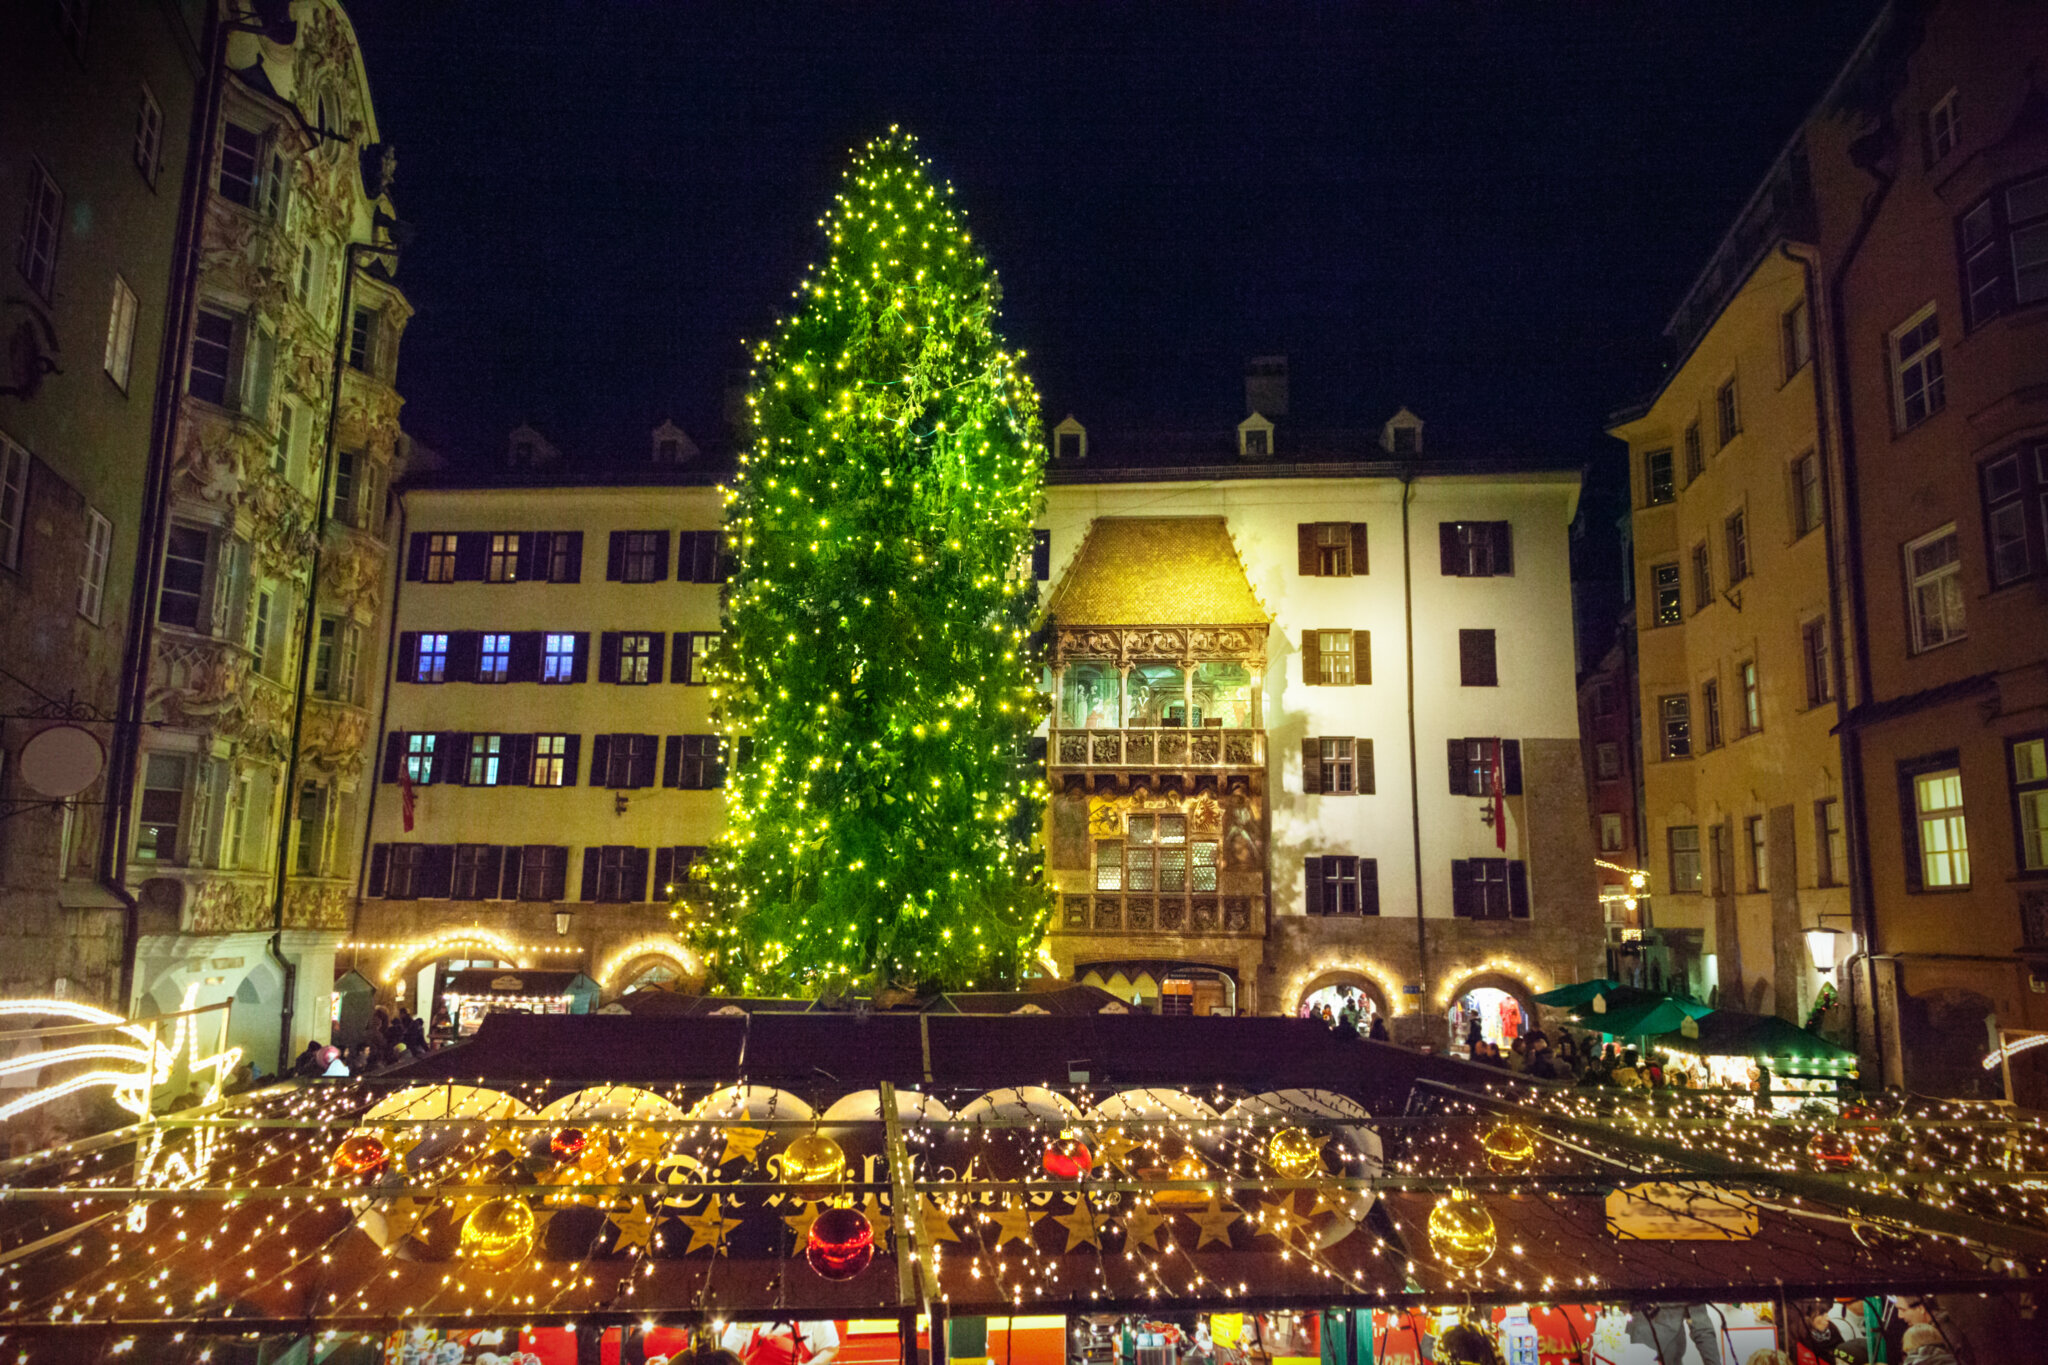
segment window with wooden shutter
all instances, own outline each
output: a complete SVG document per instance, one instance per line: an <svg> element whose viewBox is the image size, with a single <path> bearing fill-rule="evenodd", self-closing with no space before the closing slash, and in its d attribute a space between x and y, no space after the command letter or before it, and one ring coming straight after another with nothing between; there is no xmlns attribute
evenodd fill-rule
<svg viewBox="0 0 2048 1365"><path fill-rule="evenodd" d="M367 895L372 898L381 898L385 896L392 845L385 843L377 843L372 850Z"/></svg>
<svg viewBox="0 0 2048 1365"><path fill-rule="evenodd" d="M579 899L586 902L595 902L598 898L604 850L603 846L588 846L584 849Z"/></svg>
<svg viewBox="0 0 2048 1365"><path fill-rule="evenodd" d="M1312 630L1303 631L1301 644L1302 676L1304 685L1322 685L1322 670L1319 645L1319 632Z"/></svg>
<svg viewBox="0 0 2048 1365"><path fill-rule="evenodd" d="M449 898L452 887L455 845L428 845L423 852L420 873L420 883L415 893L417 898Z"/></svg>
<svg viewBox="0 0 2048 1365"><path fill-rule="evenodd" d="M621 632L608 631L600 634L598 679L600 683L615 683L619 681L619 668L621 644Z"/></svg>
<svg viewBox="0 0 2048 1365"><path fill-rule="evenodd" d="M656 784L659 736L647 734L637 734L630 737L631 759L629 776L631 786L635 789L652 787Z"/></svg>
<svg viewBox="0 0 2048 1365"><path fill-rule="evenodd" d="M1358 883L1359 911L1360 915L1377 916L1380 912L1379 887L1377 873L1377 860L1370 858L1360 858L1358 862Z"/></svg>
<svg viewBox="0 0 2048 1365"><path fill-rule="evenodd" d="M417 667L419 632L406 631L399 634L394 654L393 679L400 682L413 682Z"/></svg>
<svg viewBox="0 0 2048 1365"><path fill-rule="evenodd" d="M415 532L410 535L406 563L406 581L421 582L426 581L428 553L428 532Z"/></svg>
<svg viewBox="0 0 2048 1365"><path fill-rule="evenodd" d="M1470 860L1454 859L1451 863L1452 904L1453 915L1457 917L1476 917L1473 902L1473 886L1474 882Z"/></svg>
<svg viewBox="0 0 2048 1365"><path fill-rule="evenodd" d="M1304 577L1320 576L1320 559L1317 541L1317 523L1300 523L1297 528L1298 550L1298 574Z"/></svg>
<svg viewBox="0 0 2048 1365"><path fill-rule="evenodd" d="M393 731L387 735L380 777L382 783L397 783L400 773L405 756L406 737L403 732Z"/></svg>
<svg viewBox="0 0 2048 1365"><path fill-rule="evenodd" d="M590 632L574 632L574 648L569 682L579 684L587 681L590 650Z"/></svg>
<svg viewBox="0 0 2048 1365"><path fill-rule="evenodd" d="M589 785L596 786L614 785L607 781L608 776L613 736L607 733L593 736L592 762L590 766Z"/></svg>
<svg viewBox="0 0 2048 1365"><path fill-rule="evenodd" d="M620 581L624 578L626 551L626 531L611 531L608 540L606 576L607 581Z"/></svg>
<svg viewBox="0 0 2048 1365"><path fill-rule="evenodd" d="M447 677L450 682L477 682L481 652L481 633L476 631L451 631L449 635Z"/></svg>
<svg viewBox="0 0 2048 1365"><path fill-rule="evenodd" d="M1510 916L1514 918L1530 918L1530 905L1526 863L1520 860L1510 860L1507 865Z"/></svg>
<svg viewBox="0 0 2048 1365"><path fill-rule="evenodd" d="M1305 894L1305 912L1313 916L1323 915L1323 859L1319 856L1304 857Z"/></svg>
<svg viewBox="0 0 2048 1365"><path fill-rule="evenodd" d="M1459 649L1461 685L1467 687L1498 686L1498 675L1495 632L1490 629L1459 629Z"/></svg>
<svg viewBox="0 0 2048 1365"><path fill-rule="evenodd" d="M1305 794L1320 794L1324 791L1321 784L1322 768L1322 739L1310 737L1303 740L1303 790Z"/></svg>
<svg viewBox="0 0 2048 1365"><path fill-rule="evenodd" d="M510 639L507 678L509 682L538 682L541 678L543 633L535 631L512 632Z"/></svg>
<svg viewBox="0 0 2048 1365"><path fill-rule="evenodd" d="M456 537L454 576L455 581L484 581L487 573L490 537L488 533L476 532L463 532Z"/></svg>

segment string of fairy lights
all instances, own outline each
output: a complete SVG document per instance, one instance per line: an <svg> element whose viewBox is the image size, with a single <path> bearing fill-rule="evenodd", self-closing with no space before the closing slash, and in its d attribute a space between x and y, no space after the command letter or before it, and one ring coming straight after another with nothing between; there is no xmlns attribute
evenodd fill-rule
<svg viewBox="0 0 2048 1365"><path fill-rule="evenodd" d="M897 1284L873 1264L887 1254L917 1258L941 1296L988 1312L1141 1304L1254 1304L1277 1295L1380 1304L1498 1299L1571 1302L1704 1286L1729 1274L1728 1245L1761 1280L1768 1256L1791 1257L1818 1278L1914 1272L1966 1278L2022 1272L2023 1259L1969 1239L1859 1210L1858 1195L1906 1189L1928 1206L2048 1232L2048 1133L1999 1106L1958 1101L1809 1101L1805 1113L1775 1114L1748 1095L1689 1092L1667 1099L1513 1085L1441 1093L1430 1113L1374 1117L1332 1092L1017 1087L986 1093L899 1094L900 1172L876 1091L807 1100L766 1087L413 1086L356 1081L259 1092L213 1112L141 1126L127 1142L32 1161L0 1191L0 1235L9 1248L54 1239L0 1268L0 1323L144 1325L309 1320L333 1329L452 1320L561 1321L625 1312L745 1315L710 1270L727 1259L808 1263L810 1275L847 1280L881 1313L896 1307ZM1657 1181L1686 1187L1678 1216L1753 1222L1746 1242L1620 1241L1585 1226L1601 1191ZM1629 1147L1637 1137L1742 1166L1713 1176ZM1795 1171L1837 1181L1841 1197L1824 1203L1775 1189L1772 1179Z"/></svg>
<svg viewBox="0 0 2048 1365"><path fill-rule="evenodd" d="M736 555L710 687L717 723L738 756L726 786L727 833L703 867L710 914L689 922L714 987L750 994L819 994L863 982L965 988L1018 978L1051 913L1031 843L1045 793L1025 754L1043 707L1031 639L1037 595L1028 570L1032 525L1042 500L1044 454L1035 391L994 329L1001 291L945 185L934 182L911 137L894 129L857 150L821 227L823 252L792 292L795 306L754 349L748 408L751 435L727 498L727 545Z"/></svg>

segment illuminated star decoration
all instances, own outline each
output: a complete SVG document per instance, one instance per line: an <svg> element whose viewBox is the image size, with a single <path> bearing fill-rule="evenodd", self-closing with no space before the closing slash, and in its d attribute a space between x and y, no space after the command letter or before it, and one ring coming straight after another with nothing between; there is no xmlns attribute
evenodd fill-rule
<svg viewBox="0 0 2048 1365"><path fill-rule="evenodd" d="M1119 1129L1105 1129L1097 1135L1094 1145L1094 1155L1100 1164L1122 1165L1129 1154L1140 1145L1131 1139Z"/></svg>
<svg viewBox="0 0 2048 1365"><path fill-rule="evenodd" d="M1259 1235L1272 1236L1284 1242L1289 1241L1296 1232L1304 1230L1308 1224L1295 1212L1293 1192L1283 1191L1278 1199L1261 1201L1260 1212L1257 1220Z"/></svg>
<svg viewBox="0 0 2048 1365"><path fill-rule="evenodd" d="M614 1250L623 1251L632 1247L647 1249L649 1239L658 1221L649 1214L639 1199L630 1200L625 1208L611 1211L606 1216L619 1231Z"/></svg>
<svg viewBox="0 0 2048 1365"><path fill-rule="evenodd" d="M735 1126L724 1129L725 1146L716 1165L721 1166L736 1159L743 1159L751 1164L757 1160L757 1149L771 1134L766 1130L744 1126Z"/></svg>
<svg viewBox="0 0 2048 1365"><path fill-rule="evenodd" d="M1086 1193L1077 1196L1069 1213L1053 1216L1053 1221L1066 1228L1068 1233L1066 1250L1072 1251L1085 1244L1101 1248L1100 1235L1104 1223L1093 1210Z"/></svg>
<svg viewBox="0 0 2048 1365"><path fill-rule="evenodd" d="M1220 1197L1212 1195L1206 1209L1189 1213L1200 1230L1197 1249L1214 1242L1219 1242L1228 1248L1233 1246L1230 1229L1232 1224L1244 1216L1234 1209L1226 1209L1221 1206Z"/></svg>
<svg viewBox="0 0 2048 1365"><path fill-rule="evenodd" d="M988 1214L999 1230L994 1246L998 1249L1012 1240L1019 1241L1027 1247L1032 1246L1032 1229L1034 1224L1048 1215L1042 1211L1036 1211L1013 1196L1002 1207Z"/></svg>
<svg viewBox="0 0 2048 1365"><path fill-rule="evenodd" d="M673 1135L665 1131L636 1129L626 1134L622 1142L621 1164L627 1166L656 1160L663 1154Z"/></svg>
<svg viewBox="0 0 2048 1365"><path fill-rule="evenodd" d="M957 1242L961 1240L958 1233L953 1227L948 1215L929 1198L924 1197L920 1211L920 1230L926 1243L934 1243L945 1241Z"/></svg>
<svg viewBox="0 0 2048 1365"><path fill-rule="evenodd" d="M1170 1222L1169 1215L1140 1207L1125 1215L1124 1219L1130 1246L1158 1250L1157 1240L1161 1228Z"/></svg>
<svg viewBox="0 0 2048 1365"><path fill-rule="evenodd" d="M378 1130L376 1136L385 1146L394 1164L402 1168L408 1154L425 1140L425 1133L416 1126L392 1130Z"/></svg>
<svg viewBox="0 0 2048 1365"><path fill-rule="evenodd" d="M712 1247L715 1255L727 1255L726 1239L731 1230L740 1226L742 1220L724 1218L720 1196L715 1194L710 1197L703 1214L681 1216L680 1221L690 1232L690 1241L683 1254L687 1255L703 1247Z"/></svg>
<svg viewBox="0 0 2048 1365"><path fill-rule="evenodd" d="M782 1220L790 1228L793 1235L793 1255L802 1256L806 1253L808 1236L812 1225L819 1216L819 1207L816 1201L803 1201L797 1213L782 1216Z"/></svg>
<svg viewBox="0 0 2048 1365"><path fill-rule="evenodd" d="M862 1210L871 1227L873 1241L878 1248L885 1244L885 1239L893 1225L893 1219L882 1209L878 1196L870 1192L864 1202Z"/></svg>
<svg viewBox="0 0 2048 1365"><path fill-rule="evenodd" d="M435 1206L432 1201L404 1197L390 1201L384 1208L383 1213L387 1235L386 1247L394 1246L415 1231Z"/></svg>

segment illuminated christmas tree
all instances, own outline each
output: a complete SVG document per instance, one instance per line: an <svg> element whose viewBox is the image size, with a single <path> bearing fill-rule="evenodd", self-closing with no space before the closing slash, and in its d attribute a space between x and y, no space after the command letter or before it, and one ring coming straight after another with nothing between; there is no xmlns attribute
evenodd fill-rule
<svg viewBox="0 0 2048 1365"><path fill-rule="evenodd" d="M697 929L714 985L734 992L816 994L856 988L991 986L1015 979L1042 934L1048 903L1032 838L1042 806L1042 778L1027 759L1041 704L1030 638L1035 599L1029 567L1033 520L1041 504L1043 457L1036 393L994 331L1001 290L964 227L949 187L933 184L911 138L894 131L858 152L825 219L823 253L796 290L797 307L756 350L749 398L751 435L728 506L728 545L737 557L713 682L721 727L735 756L727 787L728 835L708 864L709 917Z"/></svg>

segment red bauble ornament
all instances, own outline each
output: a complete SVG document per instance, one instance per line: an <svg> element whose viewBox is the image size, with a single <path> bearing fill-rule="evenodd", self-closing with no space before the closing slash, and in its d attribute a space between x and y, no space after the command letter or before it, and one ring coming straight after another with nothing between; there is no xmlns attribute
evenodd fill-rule
<svg viewBox="0 0 2048 1365"><path fill-rule="evenodd" d="M390 1153L387 1145L378 1137L365 1133L355 1133L344 1139L333 1154L332 1162L336 1169L343 1174L358 1175L373 1174L388 1165Z"/></svg>
<svg viewBox="0 0 2048 1365"><path fill-rule="evenodd" d="M1858 1153L1855 1143L1849 1134L1834 1130L1823 1130L1813 1135L1808 1148L1809 1155L1817 1168L1828 1171L1841 1171L1851 1169L1858 1163Z"/></svg>
<svg viewBox="0 0 2048 1365"><path fill-rule="evenodd" d="M868 1267L875 1254L872 1225L860 1210L848 1207L832 1207L821 1211L811 1224L806 1243L806 1259L813 1271L826 1280L841 1281L856 1277Z"/></svg>
<svg viewBox="0 0 2048 1365"><path fill-rule="evenodd" d="M581 1156L585 1150L588 1143L588 1136L582 1129L570 1127L555 1131L550 1140L550 1150L556 1158L566 1161L571 1161Z"/></svg>
<svg viewBox="0 0 2048 1365"><path fill-rule="evenodd" d="M1043 1159L1043 1170L1059 1179L1077 1180L1086 1176L1092 1169L1093 1159L1091 1151L1073 1130L1066 1130L1047 1147Z"/></svg>

